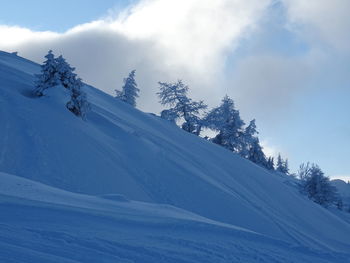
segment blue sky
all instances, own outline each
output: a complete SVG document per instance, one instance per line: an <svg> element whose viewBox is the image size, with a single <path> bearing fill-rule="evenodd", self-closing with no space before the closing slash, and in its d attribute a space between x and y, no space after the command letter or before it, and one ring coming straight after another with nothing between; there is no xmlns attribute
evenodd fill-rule
<svg viewBox="0 0 350 263"><path fill-rule="evenodd" d="M64 0L60 1L44 0L16 0L14 1L1 1L0 18L0 24L15 25L27 27L33 30L43 31L47 30L59 32L63 32L79 24L86 23L100 18L107 15L108 10L119 10L135 1L131 0L105 0L101 1L93 0L76 0L70 1Z"/></svg>
<svg viewBox="0 0 350 263"><path fill-rule="evenodd" d="M0 42L0 50L19 51L20 55L41 63L44 54L50 49L63 54L75 67L84 80L111 94L128 72L135 67L141 92L139 108L146 111L159 112L160 108L155 95L158 80L171 81L181 78L189 84L194 98L203 99L211 106L215 106L226 93L234 99L247 123L256 117L261 140L265 146L266 152L275 155L279 152L288 159L294 172L302 161L317 162L330 177L350 176L349 158L350 154L350 107L348 101L350 93L350 39L348 35L350 2L346 0L259 0L239 1L181 0L177 1L163 0L133 1L112 0L96 1L76 0L72 1L16 0L2 1L0 13L0 34L4 36ZM128 12L123 12L128 7Z"/></svg>

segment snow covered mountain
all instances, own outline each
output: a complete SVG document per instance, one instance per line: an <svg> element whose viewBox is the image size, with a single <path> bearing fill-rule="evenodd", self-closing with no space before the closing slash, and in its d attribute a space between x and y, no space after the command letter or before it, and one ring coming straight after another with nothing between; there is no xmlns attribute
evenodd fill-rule
<svg viewBox="0 0 350 263"><path fill-rule="evenodd" d="M152 114L144 113L90 86L84 87L92 107L85 121L72 114L65 106L66 95L63 90L53 89L48 96L37 98L32 97L33 75L39 71L39 65L12 54L0 51L0 113L2 125L0 133L0 197L1 217L0 258L11 258L12 262L96 262L96 258L103 262L132 262L264 262L350 262L350 226L346 221L302 196L284 178L276 176L228 151L203 139L185 132L168 122Z"/></svg>

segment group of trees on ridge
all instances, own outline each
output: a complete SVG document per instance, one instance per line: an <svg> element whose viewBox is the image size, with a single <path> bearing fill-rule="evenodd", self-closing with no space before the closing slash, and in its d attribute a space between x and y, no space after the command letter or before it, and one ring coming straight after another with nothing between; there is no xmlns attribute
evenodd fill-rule
<svg viewBox="0 0 350 263"><path fill-rule="evenodd" d="M217 133L216 137L207 139L269 170L275 170L287 174L289 170L287 160L284 161L280 154L275 168L274 157L266 157L259 141L255 120L251 120L248 126L245 126L245 122L241 118L238 110L235 109L234 102L231 98L226 95L222 100L220 105L206 112L207 106L203 101L195 101L188 97L188 93L189 87L179 80L174 83L159 82L159 86L160 90L157 94L163 106L169 107L161 112L161 117L175 123L179 122L182 129L188 132L199 136L203 128L209 129Z"/></svg>
<svg viewBox="0 0 350 263"><path fill-rule="evenodd" d="M78 116L85 118L86 114L90 108L90 104L88 102L86 97L86 93L82 90L83 84L81 80L74 72L75 68L71 67L62 56L55 58L55 57L51 49L45 57L46 59L41 67L41 73L36 75L34 94L36 96L41 97L45 95L49 88L60 86L64 88L68 91L70 96L70 100L66 103L66 107L73 113Z"/></svg>
<svg viewBox="0 0 350 263"><path fill-rule="evenodd" d="M299 171L295 174L289 174L288 159L284 160L279 153L276 164L273 157L266 157L261 146L257 135L258 133L254 119L250 121L249 125L245 127L245 123L241 118L238 110L235 110L234 101L226 95L222 100L220 105L206 112L208 106L202 101L195 101L187 96L189 88L180 80L174 83L158 82L159 88L158 96L162 105L169 107L161 112L161 118L165 119L175 124L179 123L181 128L185 131L199 136L203 128L210 129L218 133L215 137L207 139L269 170L299 178L298 185L301 192L316 203L326 207L333 204L342 210L343 206L342 200L337 193L336 188L332 186L329 179L317 165L308 163L300 165ZM135 79L135 71L134 69L124 81L124 85L121 91L116 90L116 97L136 108L136 99L139 91Z"/></svg>
<svg viewBox="0 0 350 263"><path fill-rule="evenodd" d="M188 92L189 88L180 80L174 83L158 82L159 86L159 91L157 94L163 106L168 106L168 109L163 110L160 114L162 118L174 123L179 123L181 128L187 132L200 136L202 129L209 129L217 133L215 137L206 139L227 149L243 157L268 170L277 172L282 174L289 175L288 159L284 160L279 154L275 165L274 157L266 157L259 140L255 119L251 120L247 126L240 116L239 111L235 108L234 101L227 95L222 99L221 104L207 111L208 106L202 101L195 101L188 97ZM81 80L74 72L75 68L71 67L62 56L55 58L51 49L45 57L46 59L41 67L41 73L36 75L34 95L40 97L44 96L49 88L61 86L67 90L70 95L70 99L66 104L67 109L76 115L84 119L91 107L87 99L86 93L82 90L83 84ZM299 181L300 191L315 202L323 206L334 204L341 210L343 207L342 201L337 194L335 187L332 186L329 179L317 165L308 163L301 165L297 174ZM121 90L115 90L117 99L136 107L136 100L140 91L135 80L135 70L132 70L124 82Z"/></svg>
<svg viewBox="0 0 350 263"><path fill-rule="evenodd" d="M337 190L330 182L330 180L324 173L317 164L311 164L308 162L300 165L297 175L300 180L300 184L299 184L301 192L307 196L316 203L326 207L332 204L336 205L338 209L343 210L343 203L342 198L338 195ZM348 210L350 213L350 206Z"/></svg>

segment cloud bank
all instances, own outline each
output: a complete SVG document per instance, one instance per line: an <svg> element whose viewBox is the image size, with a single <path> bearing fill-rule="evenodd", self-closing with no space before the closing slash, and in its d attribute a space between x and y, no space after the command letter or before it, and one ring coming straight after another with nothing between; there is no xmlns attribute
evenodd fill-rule
<svg viewBox="0 0 350 263"><path fill-rule="evenodd" d="M85 81L111 94L115 88L120 88L123 77L133 69L137 69L137 78L142 94L139 106L146 110L153 110L156 101L157 81L174 81L181 78L191 86L192 95L200 99L212 98L217 92L217 82L220 78L225 66L226 54L236 48L240 40L253 28L269 3L268 0L255 0L239 1L225 0L221 1L201 0L181 0L177 1L155 0L144 0L117 15L77 26L62 34L51 32L35 32L25 28L1 26L0 33L6 40L0 42L0 49L11 51L19 51L20 55L39 62L43 61L43 56L49 49L53 49L55 54L63 54L71 64L75 66L78 72ZM222 94L217 97L218 101Z"/></svg>
<svg viewBox="0 0 350 263"><path fill-rule="evenodd" d="M321 44L326 44L341 51L350 52L350 35L348 34L350 23L349 11L350 9L350 2L347 0L311 0L307 1L301 0L282 0L286 5L290 28L297 31L310 41L312 45Z"/></svg>
<svg viewBox="0 0 350 263"><path fill-rule="evenodd" d="M122 85L122 79L133 69L137 69L137 78L142 94L138 105L142 110L155 111L161 109L156 103L157 82L182 79L191 86L191 94L197 99L204 99L210 104L218 103L221 97L227 93L237 100L244 111L254 112L254 108L261 108L270 113L282 106L286 106L297 92L306 88L311 80L322 73L322 66L327 64L335 56L349 56L350 37L347 32L350 22L347 12L350 8L350 3L346 0L274 0L224 0L220 1L202 0L142 0L122 11L99 20L77 26L62 34L54 32L38 32L25 28L0 25L0 49L8 51L19 51L20 55L38 62L42 62L44 54L51 48L57 54L63 54L86 82L111 94ZM309 47L307 51L298 53L294 56L268 51L269 37L278 41L280 31L267 34L275 24L279 24L279 30L288 32ZM235 52L249 41L256 44L252 45L245 56L235 57ZM264 24L264 20L271 15L276 6L280 7L282 19L277 19ZM236 65L231 70L226 66L233 61ZM269 98L269 102L261 98ZM281 42L290 40L280 39ZM336 68L340 65L332 65Z"/></svg>

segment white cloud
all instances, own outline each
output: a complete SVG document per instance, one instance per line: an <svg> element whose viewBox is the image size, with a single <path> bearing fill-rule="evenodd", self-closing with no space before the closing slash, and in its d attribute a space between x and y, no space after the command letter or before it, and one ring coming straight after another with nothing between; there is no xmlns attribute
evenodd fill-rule
<svg viewBox="0 0 350 263"><path fill-rule="evenodd" d="M47 39L51 39L55 38L59 36L59 34L52 32L47 31L41 32L34 32L29 29L16 26L12 26L0 25L0 33L1 37L0 46L3 49L10 49L14 47L30 41L34 39L41 41L45 41Z"/></svg>
<svg viewBox="0 0 350 263"><path fill-rule="evenodd" d="M227 87L228 93L233 96L242 112L247 112L259 120L271 124L275 123L283 116L289 115L291 107L298 97L314 89L331 89L348 87L349 81L346 71L349 65L350 37L347 30L350 26L350 17L347 12L350 8L350 1L344 0L279 0L280 6L271 8L266 12L264 17L256 32L248 41L244 56L238 56L232 71L228 73Z"/></svg>
<svg viewBox="0 0 350 263"><path fill-rule="evenodd" d="M130 10L129 15L124 19L117 19L111 26L124 33L127 37L135 39L153 39L160 48L170 51L166 54L170 63L187 67L189 66L198 70L204 71L208 71L208 65L218 67L222 61L222 56L226 49L235 47L245 31L249 26L253 26L256 21L269 2L269 0L260 1L252 0L243 1L233 0L216 1L208 0L180 0L174 1L154 0L152 1L144 1ZM210 70L214 70L212 66Z"/></svg>
<svg viewBox="0 0 350 263"><path fill-rule="evenodd" d="M157 81L174 81L180 77L190 85L193 97L204 99L211 98L217 91L216 83L225 65L226 54L228 50L232 51L249 30L255 25L270 0L224 0L220 1L202 0L143 0L125 11L116 18L108 18L77 26L62 34L51 32L35 32L22 28L1 26L0 31L2 38L0 42L0 49L11 51L19 51L19 54L36 61L41 62L47 50L52 49L58 54L62 53L75 68L85 81L109 93L120 86L123 78L130 70L136 69L137 77L142 93L139 105L146 110L155 110Z"/></svg>
<svg viewBox="0 0 350 263"><path fill-rule="evenodd" d="M274 157L276 158L280 152L280 150L276 149L278 148L272 145L271 144L269 140L265 139L260 142L262 147L263 147L263 152L264 152L266 156L270 157Z"/></svg>
<svg viewBox="0 0 350 263"><path fill-rule="evenodd" d="M277 108L281 109L288 108L288 104L293 100L293 96L301 89L305 88L308 79L312 73L311 67L304 58L291 58L275 55L257 55L247 57L239 61L238 65L232 73L230 82L233 83L231 92L236 95L237 100L243 105L241 107L243 111L248 111L249 108L262 109L265 113L268 112L272 113Z"/></svg>
<svg viewBox="0 0 350 263"><path fill-rule="evenodd" d="M310 40L315 46L319 41L324 42L341 51L350 52L350 34L349 36L350 18L349 14L350 6L350 1L346 0L282 0L287 7L290 24L291 28L302 33L304 37Z"/></svg>
<svg viewBox="0 0 350 263"><path fill-rule="evenodd" d="M150 111L157 111L160 107L156 102L157 81L172 81L181 78L190 85L192 95L197 99L203 99L210 104L218 103L220 99L226 92L234 98L242 112L270 114L282 106L286 108L297 92L304 89L319 67L326 62L321 51L314 49L303 56L294 58L278 54L264 53L264 46L259 46L253 56L249 54L238 59L234 71L227 74L226 61L243 39L253 34L255 28L260 26L260 18L269 11L270 0L223 0L219 1L205 0L143 0L120 14L77 26L62 34L51 32L35 32L25 28L4 26L0 26L0 49L11 51L19 51L20 55L41 63L44 55L49 49L53 49L55 53L64 55L85 81L109 93L121 86L123 77L132 69L136 69L137 79L142 92L139 102L140 108ZM329 6L331 1L319 0L323 3L318 5L319 1L281 0L287 8L290 27L305 33L304 28L316 27L318 32L326 39L337 42L337 46L342 46L348 35L343 32L347 27L348 17L343 14L346 2L339 0L334 1L334 6ZM329 9L327 16L335 19L336 23L329 25L322 20L325 9ZM227 81L223 75L231 75Z"/></svg>

